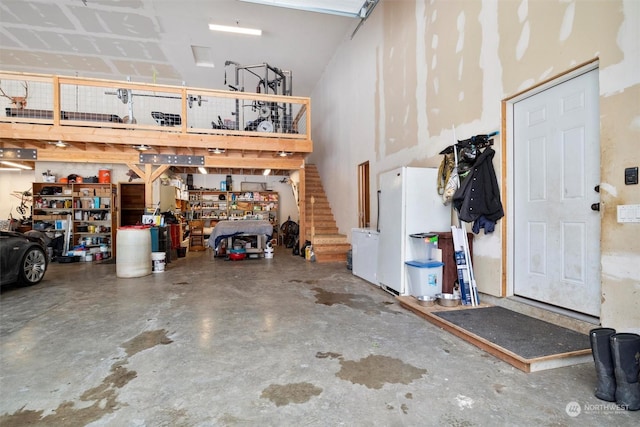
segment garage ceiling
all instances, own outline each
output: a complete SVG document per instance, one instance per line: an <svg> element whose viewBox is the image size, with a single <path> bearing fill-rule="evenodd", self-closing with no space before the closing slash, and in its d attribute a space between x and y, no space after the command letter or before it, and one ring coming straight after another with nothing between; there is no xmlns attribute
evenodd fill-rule
<svg viewBox="0 0 640 427"><path fill-rule="evenodd" d="M372 2L364 0L266 0L259 1L223 0L5 0L0 3L0 70L126 80L129 76L132 81L217 89L225 89L225 61L233 61L242 65L267 63L275 67L292 72L293 94L297 96L309 96L339 44L349 39L361 20L359 14ZM262 29L262 37L209 31L209 24L215 24ZM201 65L197 65L194 55L198 55ZM301 9L320 10L326 13L313 12ZM287 7L275 7L276 2Z"/></svg>
<svg viewBox="0 0 640 427"><path fill-rule="evenodd" d="M227 90L234 81L234 68L224 65L230 61L242 65L266 64L292 72L292 95L306 97L310 95L339 44L350 39L379 0L51 0L3 0L0 4L0 70L49 74L171 85L184 85L198 88ZM257 164L256 173L261 173L265 157L272 158L272 154L264 151L229 150L223 155L233 164L235 156L240 157L233 173L246 172L246 162ZM77 142L62 153L74 149L82 156L94 156L96 150L121 155L122 148ZM56 150L47 140L3 140L7 147L36 148L40 150ZM261 29L261 37L211 31L210 24ZM202 149L183 145L173 148L165 147L162 152L201 154ZM247 92L255 92L252 80L242 89ZM273 173L287 173L275 167ZM304 158L306 152L292 154ZM258 162L250 162L252 155Z"/></svg>

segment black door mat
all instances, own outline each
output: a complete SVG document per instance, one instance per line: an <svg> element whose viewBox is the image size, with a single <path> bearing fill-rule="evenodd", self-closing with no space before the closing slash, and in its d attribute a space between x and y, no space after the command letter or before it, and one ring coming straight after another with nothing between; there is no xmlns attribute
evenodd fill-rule
<svg viewBox="0 0 640 427"><path fill-rule="evenodd" d="M421 307L414 298L407 296L396 297L402 306L441 328L455 335L525 372L531 372L585 363L593 363L588 335L584 334L497 306L486 306L474 307L460 306L460 308L428 307Z"/></svg>
<svg viewBox="0 0 640 427"><path fill-rule="evenodd" d="M434 312L433 314L526 359L533 359L558 354L573 352L590 348L589 336L584 334L497 306L481 308L470 310L458 310Z"/></svg>

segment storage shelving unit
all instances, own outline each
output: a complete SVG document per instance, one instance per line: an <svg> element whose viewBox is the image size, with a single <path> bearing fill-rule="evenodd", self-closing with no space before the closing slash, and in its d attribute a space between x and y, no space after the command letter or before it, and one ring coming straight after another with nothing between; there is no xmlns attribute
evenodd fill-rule
<svg viewBox="0 0 640 427"><path fill-rule="evenodd" d="M185 185L178 181L172 180L172 183L168 185L159 185L159 190L160 212L172 211L176 214L180 213L184 213L189 209L188 196L188 192Z"/></svg>
<svg viewBox="0 0 640 427"><path fill-rule="evenodd" d="M62 234L66 234L67 230L71 230L71 219L73 214L72 201L72 187L66 184L46 183L33 183L33 196L32 229L45 232L52 233L52 237ZM68 250L70 238L69 235L64 251Z"/></svg>
<svg viewBox="0 0 640 427"><path fill-rule="evenodd" d="M268 220L276 226L279 225L279 194L276 192L229 192L229 218L241 218L247 215L253 215L262 216L264 220Z"/></svg>
<svg viewBox="0 0 640 427"><path fill-rule="evenodd" d="M193 190L189 192L190 214L191 219L197 219L208 220L213 226L217 220L239 219L249 215L261 216L263 220L268 220L276 226L279 224L279 196L277 192L231 192L207 190Z"/></svg>
<svg viewBox="0 0 640 427"><path fill-rule="evenodd" d="M189 201L191 214L191 219L199 219L213 221L214 223L219 220L226 220L228 217L228 209L227 192L217 191L202 190L198 191L189 191Z"/></svg>
<svg viewBox="0 0 640 427"><path fill-rule="evenodd" d="M107 246L106 254L111 254L115 249L114 239L116 227L116 216L113 210L114 206L115 186L111 184L83 183L73 185L73 240L74 244L83 246L89 249Z"/></svg>
<svg viewBox="0 0 640 427"><path fill-rule="evenodd" d="M115 243L116 217L114 203L116 188L113 184L103 183L33 183L33 229L47 232L64 233L66 237L63 252L69 251L75 246L83 245L91 254L99 251L104 255L103 259L108 259L108 255L115 256ZM106 251L99 249L106 247Z"/></svg>

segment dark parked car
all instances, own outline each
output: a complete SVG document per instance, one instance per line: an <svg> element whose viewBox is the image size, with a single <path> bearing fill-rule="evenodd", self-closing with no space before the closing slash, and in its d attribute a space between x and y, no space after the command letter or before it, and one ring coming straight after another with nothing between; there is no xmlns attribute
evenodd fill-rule
<svg viewBox="0 0 640 427"><path fill-rule="evenodd" d="M3 285L16 282L20 282L26 285L34 285L40 282L44 277L48 264L47 253L45 244L42 239L17 232L4 231L0 231L0 285Z"/></svg>

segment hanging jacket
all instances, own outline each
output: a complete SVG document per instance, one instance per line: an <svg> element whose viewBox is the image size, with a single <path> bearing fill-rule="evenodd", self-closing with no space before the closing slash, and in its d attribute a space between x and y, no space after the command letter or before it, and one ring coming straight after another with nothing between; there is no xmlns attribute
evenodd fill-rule
<svg viewBox="0 0 640 427"><path fill-rule="evenodd" d="M494 168L492 162L495 152L491 147L487 147L477 158L469 174L464 180L453 196L453 205L458 213L460 219L465 222L472 222L483 216L483 221L487 220L495 223L504 216L503 207L500 198L500 193Z"/></svg>

